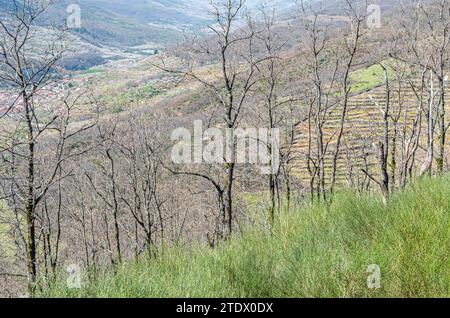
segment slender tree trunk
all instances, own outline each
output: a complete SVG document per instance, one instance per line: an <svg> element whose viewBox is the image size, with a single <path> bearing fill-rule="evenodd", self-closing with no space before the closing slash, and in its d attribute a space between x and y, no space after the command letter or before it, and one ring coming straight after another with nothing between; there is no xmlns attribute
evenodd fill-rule
<svg viewBox="0 0 450 318"><path fill-rule="evenodd" d="M396 183L397 175L396 176L397 168L397 148L398 128L398 121L394 122L394 128L392 138L392 144L390 154L390 179L391 187L394 189L396 187Z"/></svg>
<svg viewBox="0 0 450 318"><path fill-rule="evenodd" d="M445 105L445 84L444 77L443 75L439 77L440 97L440 102L439 123L440 127L439 132L440 132L439 139L439 145L437 157L436 162L437 160L437 169L439 174L443 174L444 170L445 147L446 137L446 127L445 116L446 112Z"/></svg>
<svg viewBox="0 0 450 318"><path fill-rule="evenodd" d="M117 193L115 177L115 164L111 154L109 149L108 151L107 149L106 153L109 160L111 164L111 175L112 191L112 195L114 204L113 209L114 227L115 233L116 249L118 261L119 264L122 263L122 256L120 240L120 231L118 219L119 209L117 197Z"/></svg>
<svg viewBox="0 0 450 318"><path fill-rule="evenodd" d="M22 94L22 101L26 111L25 115L27 124L28 142L28 159L27 157L28 165L28 187L26 209L27 237L27 261L29 285L28 287L30 296L34 295L36 286L37 278L36 242L35 208L35 199L34 195L35 179L35 168L34 163L35 149L35 145L31 114L29 106L29 102L24 88Z"/></svg>
<svg viewBox="0 0 450 318"><path fill-rule="evenodd" d="M229 164L227 175L226 200L227 221L228 231L228 235L232 236L233 229L232 224L233 226L233 193L234 177L235 163L233 162ZM234 152L234 147L233 150Z"/></svg>
<svg viewBox="0 0 450 318"><path fill-rule="evenodd" d="M275 222L276 199L276 195L275 190L276 192L275 185L275 176L271 173L269 176L269 180L270 198L270 209L269 213L271 226L273 227Z"/></svg>
<svg viewBox="0 0 450 318"><path fill-rule="evenodd" d="M389 182L390 182L388 170L389 145L389 123L390 101L390 86L388 74L386 67L382 66L384 68L385 78L386 93L385 108L383 113L384 131L384 136L383 141L380 146L380 161L382 177L381 188L386 204L389 197Z"/></svg>
<svg viewBox="0 0 450 318"><path fill-rule="evenodd" d="M433 117L434 117L433 111L434 105L434 91L433 74L434 73L430 72L430 82L429 101L429 105L427 122L428 128L428 145L427 158L420 171L420 177L428 173L431 175L433 163L434 155L434 121Z"/></svg>

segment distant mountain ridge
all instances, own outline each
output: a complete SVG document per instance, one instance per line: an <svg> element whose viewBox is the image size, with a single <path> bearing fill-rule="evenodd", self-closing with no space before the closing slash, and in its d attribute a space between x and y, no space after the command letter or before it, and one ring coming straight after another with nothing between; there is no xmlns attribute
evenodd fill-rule
<svg viewBox="0 0 450 318"><path fill-rule="evenodd" d="M183 40L184 35L203 29L211 22L209 0L88 0L78 0L75 2L80 5L82 13L86 20L86 26L84 30L88 32L92 29L108 39L108 43L113 43L129 45L138 45L150 42L165 45L172 44L179 40ZM295 4L295 0L264 0L266 6L276 8L281 11ZM245 5L249 8L256 8L261 4L261 0L247 0ZM66 5L72 4L74 0L63 0ZM114 33L112 37L108 37L109 33ZM83 32L79 32L82 37Z"/></svg>
<svg viewBox="0 0 450 318"><path fill-rule="evenodd" d="M81 10L81 28L73 29L73 33L89 43L99 46L127 47L148 44L153 44L164 47L183 40L185 35L204 29L210 23L209 0L81 0L57 0L46 15L40 22L44 26L54 23L63 24L69 15L66 11L69 5L78 4ZM274 0L270 1L264 0L266 7L277 8L280 12L295 4L295 0ZM12 0L0 0L0 13L12 8ZM255 8L261 4L261 0L247 0L246 7Z"/></svg>
<svg viewBox="0 0 450 318"><path fill-rule="evenodd" d="M65 11L69 6L75 4L80 6L81 14L81 28L72 30L73 33L79 35L83 40L98 46L105 46L126 47L152 43L163 47L183 39L184 34L205 26L207 22L206 6L201 5L194 0L111 0L58 0L50 8L46 14L39 22L43 26L54 24L64 24L69 14ZM0 13L13 9L12 0L0 0Z"/></svg>
<svg viewBox="0 0 450 318"><path fill-rule="evenodd" d="M126 47L152 43L161 46L166 46L183 39L183 34L191 31L198 25L206 24L206 20L199 17L193 17L182 10L179 4L187 0L160 0L156 1L136 0L131 1L123 0L78 0L74 3L79 4L81 11L81 28L72 30L85 40L94 44L112 46ZM65 11L68 5L72 4L74 0L63 0L55 6L50 14L54 16L66 16Z"/></svg>

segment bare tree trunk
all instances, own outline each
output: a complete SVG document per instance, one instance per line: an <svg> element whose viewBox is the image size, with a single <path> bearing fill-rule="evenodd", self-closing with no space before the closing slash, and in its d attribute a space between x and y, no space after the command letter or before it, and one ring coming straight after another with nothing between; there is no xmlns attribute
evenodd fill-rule
<svg viewBox="0 0 450 318"><path fill-rule="evenodd" d="M227 175L226 196L226 205L227 219L228 235L231 235L233 231L233 195L234 175L235 163L230 163L228 168Z"/></svg>
<svg viewBox="0 0 450 318"><path fill-rule="evenodd" d="M112 205L113 211L114 227L115 233L114 231L115 236L116 246L117 259L119 264L122 263L122 254L121 249L120 232L119 223L118 219L119 209L116 186L116 172L114 159L111 154L111 149L107 148L106 153L107 157L110 162L111 170L110 180L111 182L112 191L113 207Z"/></svg>
<svg viewBox="0 0 450 318"><path fill-rule="evenodd" d="M440 104L439 111L439 144L437 156L436 160L437 164L437 169L439 174L443 174L444 170L445 147L446 143L446 133L447 127L446 122L445 87L445 83L443 73L439 78L439 83L440 97L439 106Z"/></svg>
<svg viewBox="0 0 450 318"><path fill-rule="evenodd" d="M389 79L388 72L386 67L382 65L385 75L386 96L385 107L383 114L384 132L384 136L383 141L380 148L380 163L382 175L382 192L386 202L389 198L390 184L390 180L388 170L389 144L389 129L390 99L391 91Z"/></svg>
<svg viewBox="0 0 450 318"><path fill-rule="evenodd" d="M349 100L351 89L351 85L349 82L349 78L354 62L357 53L359 48L359 43L362 35L361 32L361 27L364 20L365 22L365 16L360 17L353 7L351 2L347 1L348 5L351 12L350 15L354 37L351 44L346 46L348 50L348 58L345 66L344 75L342 80L343 86L343 94L344 98L343 102L338 134L337 135L336 147L332 159L331 186L330 191L330 195L333 195L336 182L337 164L340 153L340 149L344 131L347 115ZM354 20L356 20L356 26L353 25Z"/></svg>
<svg viewBox="0 0 450 318"><path fill-rule="evenodd" d="M34 295L36 286L37 271L36 248L36 235L35 212L35 196L34 192L35 186L35 170L34 166L35 144L33 127L30 108L28 98L25 91L26 88L24 86L22 95L22 99L25 109L28 139L28 153L27 157L28 165L28 174L27 183L28 191L26 201L26 221L28 230L27 243L28 275L29 273L29 284L28 288L31 295Z"/></svg>
<svg viewBox="0 0 450 318"><path fill-rule="evenodd" d="M435 97L434 89L433 74L430 70L430 80L429 103L428 115L427 119L428 133L427 137L428 139L428 143L427 158L422 167L420 173L420 177L428 173L430 174L432 173L432 169L434 157L434 132L435 130L434 125L434 95Z"/></svg>

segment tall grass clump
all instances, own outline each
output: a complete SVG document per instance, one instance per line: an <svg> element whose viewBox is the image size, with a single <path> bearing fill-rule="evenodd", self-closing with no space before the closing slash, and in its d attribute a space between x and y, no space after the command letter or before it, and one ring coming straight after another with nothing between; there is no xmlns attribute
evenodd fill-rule
<svg viewBox="0 0 450 318"><path fill-rule="evenodd" d="M214 249L199 246L187 248L175 247L166 248L160 257L123 265L116 272L104 271L94 280L85 283L81 289L71 290L66 288L64 276L43 293L44 297L367 297L450 297L450 178L420 180L401 192L394 194L386 207L379 196L358 194L348 191L337 193L330 207L318 205L311 207L307 206L279 215L276 226L270 234L262 229L252 228ZM381 289L368 289L368 268L373 263L381 268Z"/></svg>

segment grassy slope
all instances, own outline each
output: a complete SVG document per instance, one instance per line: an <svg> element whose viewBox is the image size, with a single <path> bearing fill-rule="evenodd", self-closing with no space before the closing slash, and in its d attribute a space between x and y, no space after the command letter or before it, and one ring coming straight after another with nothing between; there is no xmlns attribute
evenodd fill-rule
<svg viewBox="0 0 450 318"><path fill-rule="evenodd" d="M393 197L389 207L385 208L378 197L359 196L351 193L340 193L329 210L322 207L304 208L281 217L273 236L268 235L257 229L250 230L243 237L234 239L215 250L198 247L189 252L175 248L168 249L160 259L124 265L115 276L110 273L101 274L98 280L80 290L70 291L64 288L63 279L43 296L125 297L334 297L426 297L431 296L450 297L450 178L440 180L432 179L419 182ZM371 264L379 264L382 272L382 289L374 291L367 288L367 267Z"/></svg>
<svg viewBox="0 0 450 318"><path fill-rule="evenodd" d="M352 85L351 89L351 93L360 93L372 89L377 86L381 85L385 83L384 71L380 65L376 64L368 67L357 70L352 73L350 77L351 85ZM391 78L393 72L391 68L388 68L389 75Z"/></svg>

